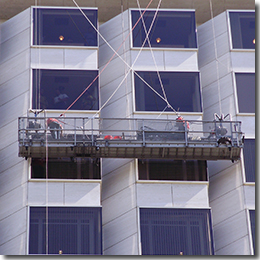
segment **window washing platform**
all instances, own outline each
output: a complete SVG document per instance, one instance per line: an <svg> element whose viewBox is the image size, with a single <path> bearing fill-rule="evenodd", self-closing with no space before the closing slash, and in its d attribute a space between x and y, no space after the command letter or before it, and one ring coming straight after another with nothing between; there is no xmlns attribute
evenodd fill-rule
<svg viewBox="0 0 260 260"><path fill-rule="evenodd" d="M149 119L93 118L72 117L56 118L59 122L62 128L51 129L47 124L47 117L20 117L18 130L19 156L24 157L43 158L47 156L50 158L65 157L117 158L161 159L160 158L180 160L236 160L240 159L240 154L243 147L244 137L241 131L241 122L235 121L207 121L189 120L189 122L182 120Z"/></svg>

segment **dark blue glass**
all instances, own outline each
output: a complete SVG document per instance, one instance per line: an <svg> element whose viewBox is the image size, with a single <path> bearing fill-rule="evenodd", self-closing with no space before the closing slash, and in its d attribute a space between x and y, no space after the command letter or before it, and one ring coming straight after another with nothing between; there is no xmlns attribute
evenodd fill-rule
<svg viewBox="0 0 260 260"><path fill-rule="evenodd" d="M29 246L29 254L54 254L58 255L60 253L67 255L72 254L78 254L82 255L85 254L98 255L102 254L102 232L101 209L102 208L94 207L31 207L30 208Z"/></svg>
<svg viewBox="0 0 260 260"><path fill-rule="evenodd" d="M139 21L134 29L132 34L133 42L133 47L141 47L145 41L144 47L149 47L149 43L146 39L146 30L148 33L150 29L149 37L150 43L152 47L165 48L197 48L196 31L195 11L159 11L154 21L155 11L146 11L143 16L143 20L139 19L141 15L139 10L132 10L132 26L133 28L138 20ZM143 25L144 20L145 29ZM150 31L151 24L152 26Z"/></svg>
<svg viewBox="0 0 260 260"><path fill-rule="evenodd" d="M249 210L250 218L251 227L251 231L253 243L254 254L255 252L255 210Z"/></svg>
<svg viewBox="0 0 260 260"><path fill-rule="evenodd" d="M245 170L246 182L255 182L255 151L256 153L255 146L255 139L245 139L244 142L243 154L244 156L244 162Z"/></svg>
<svg viewBox="0 0 260 260"><path fill-rule="evenodd" d="M210 210L206 209L186 209L164 208L140 208L140 223L141 235L142 255L213 255L214 253L212 229L211 216Z"/></svg>
<svg viewBox="0 0 260 260"><path fill-rule="evenodd" d="M202 112L201 99L201 95L199 77L199 72L160 72L160 74L167 99L170 104L176 111L178 110L181 112ZM135 75L135 95L136 111L163 111L165 108L165 111L174 111L170 108L166 108L167 103L145 84L139 77ZM157 72L143 71L137 71L138 74L157 92L163 97L164 97L163 91L160 84L158 77Z"/></svg>
<svg viewBox="0 0 260 260"><path fill-rule="evenodd" d="M100 179L100 159L84 158L67 158L48 158L48 178L51 179ZM46 178L46 158L32 158L31 163L31 178Z"/></svg>
<svg viewBox="0 0 260 260"><path fill-rule="evenodd" d="M255 113L255 97L256 99L255 90L255 73L237 73L235 74L236 80L236 86L237 90L238 102L239 112L242 113Z"/></svg>
<svg viewBox="0 0 260 260"><path fill-rule="evenodd" d="M229 12L230 21L232 38L232 44L234 49L255 49L255 12Z"/></svg>
<svg viewBox="0 0 260 260"><path fill-rule="evenodd" d="M94 29L89 22L79 9L71 9L67 8L62 9L54 8L35 8L34 11L33 21L34 26L33 45L53 45L76 46L98 46L96 27L97 29L97 10L93 9L81 9L95 27Z"/></svg>
<svg viewBox="0 0 260 260"><path fill-rule="evenodd" d="M202 160L196 161L198 160L179 160L157 159L150 159L144 160L138 159L138 171L140 180L175 180L198 181L207 181L207 162Z"/></svg>
<svg viewBox="0 0 260 260"><path fill-rule="evenodd" d="M96 78L98 74L98 70L57 70L33 69L33 109L56 109L63 110L68 108L79 96L92 82ZM72 110L99 110L99 93L98 80L95 80L94 82L86 91L70 108Z"/></svg>

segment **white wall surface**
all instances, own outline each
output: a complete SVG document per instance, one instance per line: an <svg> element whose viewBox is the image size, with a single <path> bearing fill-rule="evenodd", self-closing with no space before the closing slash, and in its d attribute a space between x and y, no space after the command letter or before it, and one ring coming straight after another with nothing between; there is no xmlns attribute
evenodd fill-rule
<svg viewBox="0 0 260 260"><path fill-rule="evenodd" d="M100 181L79 182L79 181L72 182L59 180L60 181L50 181L52 180L44 181L45 180L37 181L33 181L33 180L28 183L28 203L30 206L37 205L37 206L42 205L70 206L100 206L100 196L101 192L100 187Z"/></svg>
<svg viewBox="0 0 260 260"><path fill-rule="evenodd" d="M43 47L45 48L31 47L31 64L32 68L51 69L49 68L56 69L80 69L91 70L98 69L98 63L97 59L98 51L94 49L72 48L59 48Z"/></svg>
<svg viewBox="0 0 260 260"><path fill-rule="evenodd" d="M142 207L165 207L188 208L209 208L208 193L208 182L193 182L195 183L187 182L162 182L160 181L156 182L148 181L145 183L141 183L141 181L137 183L137 206Z"/></svg>

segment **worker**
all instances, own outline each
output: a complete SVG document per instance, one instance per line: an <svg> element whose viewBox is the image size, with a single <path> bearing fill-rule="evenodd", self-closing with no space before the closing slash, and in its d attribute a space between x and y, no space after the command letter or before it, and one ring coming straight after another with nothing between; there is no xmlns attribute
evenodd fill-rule
<svg viewBox="0 0 260 260"><path fill-rule="evenodd" d="M47 128L48 126L51 130L50 129L51 135L54 139L60 139L62 135L62 128L63 130L62 126L58 120L54 118L48 118L47 123ZM58 130L53 130L56 129Z"/></svg>
<svg viewBox="0 0 260 260"><path fill-rule="evenodd" d="M179 115L176 120L176 124L178 128L178 130L180 130L184 131L185 129L185 123L188 131L189 127L190 129L189 122L184 120L182 116Z"/></svg>

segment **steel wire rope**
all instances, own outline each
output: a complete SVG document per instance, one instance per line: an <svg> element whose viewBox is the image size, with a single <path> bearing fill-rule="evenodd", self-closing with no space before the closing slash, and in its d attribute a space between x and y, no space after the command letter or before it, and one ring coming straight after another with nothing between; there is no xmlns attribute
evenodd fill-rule
<svg viewBox="0 0 260 260"><path fill-rule="evenodd" d="M127 64L127 65L129 68L128 72L125 75L125 76L119 84L117 88L115 90L107 100L102 106L95 114L92 118L94 118L103 108L111 99L116 92L123 83L126 78L132 69L140 55L144 47L146 40L147 39L145 39L131 67ZM136 74L145 84L161 98L165 101L164 97L163 97L147 83L137 72ZM153 25L153 23L151 23L149 30L146 36L147 37L148 37Z"/></svg>
<svg viewBox="0 0 260 260"><path fill-rule="evenodd" d="M215 32L215 27L213 13L212 1L210 0L209 1L210 6L210 10L212 25L213 39L214 49L214 53L216 61L216 68L217 78L218 94L218 100L220 112L220 116L222 113L221 96L220 90L219 75L219 65L218 67L219 61L217 55L216 37Z"/></svg>
<svg viewBox="0 0 260 260"><path fill-rule="evenodd" d="M67 110L71 108L71 106L77 102L77 101L87 90L95 81L100 75L108 65L114 57L116 55L130 68L131 68L130 65L127 64L117 52L122 46L123 44L129 36L136 26L146 11L153 0L151 0L142 14L142 15L135 24L125 39L116 51L113 48L100 33L86 15L81 9L75 0L73 0L74 3L81 12L83 15L89 22L92 26L97 32L98 34L104 41L112 50L114 53L113 55L101 71L94 79L89 85L76 99L60 116L64 115L64 114ZM133 70L133 71L135 74L137 76L150 88L160 97L166 102L164 98L157 92L145 81L140 76L140 75ZM100 111L99 109L98 113ZM173 109L171 106L170 107Z"/></svg>
<svg viewBox="0 0 260 260"><path fill-rule="evenodd" d="M162 81L157 64L155 58L152 48L151 43L149 37L146 37L153 60L156 70L159 81L164 97L166 100L167 106L169 102L168 101L164 87ZM162 0L160 0L154 16L152 22L153 25L154 21L157 17L160 5L161 5ZM142 17L142 21L145 33L147 36L147 31L145 23L143 16ZM137 3L139 10L141 16L141 9L139 0L137 0Z"/></svg>
<svg viewBox="0 0 260 260"><path fill-rule="evenodd" d="M131 33L137 25L140 20L147 10L149 6L152 2L154 0L151 0L140 17L132 28L127 36L117 50L114 50L113 48L100 33L89 19L76 2L77 1L73 0L74 3L81 12L83 15L97 32L98 34L104 41L112 50L114 53L110 59L99 73L89 85L77 98L60 116L60 117L64 115L67 110L81 97L94 82L100 75L108 65L114 57L116 55L129 67L129 71L116 89L101 108L98 110L92 118L96 118L95 117L111 99L116 92L122 84L124 80L131 70L133 70L134 74L145 84L153 91L162 99L167 103L167 102L164 97L163 97L155 90L136 72L132 69L134 64L139 56L142 50L145 43L145 40L132 66L130 68L130 65L125 62L122 58L117 52L122 46ZM174 111L175 111L173 107L168 103L168 106ZM152 28L152 23L150 29L149 27L148 36ZM85 123L87 124L90 119ZM80 127L83 128L83 126Z"/></svg>
<svg viewBox="0 0 260 260"><path fill-rule="evenodd" d="M112 50L114 53L110 59L103 68L93 80L83 91L71 104L60 116L60 117L76 103L79 99L90 87L98 78L112 60L116 54L128 67L130 66L122 59L122 58L117 52L122 46L133 30L140 20L139 18L135 25L129 33L125 39L121 44L117 50L116 52L113 48L105 39L100 33L87 16L82 10L75 0L72 0L76 6L94 29L95 29L98 34L104 41ZM150 1L145 10L143 14L144 14L152 2L154 0L150 0Z"/></svg>
<svg viewBox="0 0 260 260"><path fill-rule="evenodd" d="M152 1L152 0L149 3L144 11L141 16L135 24L125 39L116 51L113 48L100 33L91 22L88 18L75 1L76 0L72 0L79 9L83 15L89 22L108 46L112 49L114 53L110 59L102 70L97 76L90 84L81 94L70 106L70 107L65 110L60 116L64 115L65 112L78 100L93 83L100 75L108 65L114 57L116 55L130 68L128 72L125 76L124 78L116 89L108 99L105 103L95 114L92 118L96 118L95 117L103 108L109 101L120 87L127 76L132 69L134 65L142 50L145 43L145 40L144 42L132 66L132 67L124 61L120 55L116 52L122 47L123 44L130 35L148 8ZM161 98L166 102L166 100L145 81L139 74L134 71L135 75L139 77L145 84ZM152 23L148 33L148 36L152 28ZM86 125L90 119L85 123ZM83 127L84 126L80 127L83 128Z"/></svg>

